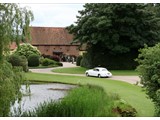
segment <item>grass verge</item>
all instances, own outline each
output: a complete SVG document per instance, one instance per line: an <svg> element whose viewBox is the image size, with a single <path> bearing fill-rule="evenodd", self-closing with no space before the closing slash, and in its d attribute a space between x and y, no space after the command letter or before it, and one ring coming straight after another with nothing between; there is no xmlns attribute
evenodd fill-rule
<svg viewBox="0 0 160 120"><path fill-rule="evenodd" d="M119 95L120 97L121 98L128 103L137 110L138 114L138 116L145 117L150 116L151 118L154 114L154 106L150 99L147 99L147 97L145 93L141 87L137 86L127 83L119 81L112 80L104 78L83 77L77 76L56 75L48 74L29 73L26 73L26 78L27 76L28 80L35 81L54 82L66 83L71 84L80 84L84 85L88 84L101 86L106 92L107 93L115 93Z"/></svg>
<svg viewBox="0 0 160 120"><path fill-rule="evenodd" d="M51 71L54 72L61 73L76 74L85 74L85 71L88 69L81 67L74 67L70 68L58 68ZM138 75L138 72L134 70L110 70L110 72L114 75L116 75L119 76L117 75L122 76L131 76Z"/></svg>

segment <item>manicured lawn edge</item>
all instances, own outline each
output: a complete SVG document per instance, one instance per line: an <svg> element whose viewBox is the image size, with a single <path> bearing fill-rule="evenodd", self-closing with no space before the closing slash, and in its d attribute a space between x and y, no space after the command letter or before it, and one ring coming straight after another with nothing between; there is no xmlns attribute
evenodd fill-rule
<svg viewBox="0 0 160 120"><path fill-rule="evenodd" d="M85 71L89 69L87 69L82 67L77 67L65 68L61 67L63 68L57 68L53 70L52 71L52 72L61 73L76 74L85 74ZM118 75L121 76L135 76L136 75L137 77L138 73L138 72L134 70L109 70L113 75L118 76Z"/></svg>
<svg viewBox="0 0 160 120"><path fill-rule="evenodd" d="M150 116L151 118L154 114L154 108L153 104L149 98L148 100L146 95L141 87L137 86L127 83L121 81L117 81L113 80L100 78L86 77L74 76L58 75L46 74L30 73L26 73L26 76L28 80L35 81L53 82L58 82L60 83L84 85L88 84L97 85L103 87L106 92L109 93L117 93L121 98L127 102L137 110L139 115L137 116L145 117Z"/></svg>

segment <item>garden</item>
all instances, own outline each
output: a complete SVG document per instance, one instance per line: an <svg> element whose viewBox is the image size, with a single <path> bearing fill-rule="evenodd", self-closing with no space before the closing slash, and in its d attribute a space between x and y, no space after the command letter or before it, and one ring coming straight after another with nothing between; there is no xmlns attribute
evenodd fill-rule
<svg viewBox="0 0 160 120"><path fill-rule="evenodd" d="M84 55L77 58L77 65L82 67L72 68L58 69L53 72L77 74L81 74L88 68L96 66L101 66L108 67L113 74L122 75L140 75L142 86L135 85L120 81L109 79L69 75L62 75L35 73L29 71L29 68L39 68L63 66L56 57L49 58L42 56L38 49L25 41L27 40L31 40L29 32L29 26L34 17L31 11L20 7L16 4L6 4L2 3L0 6L0 10L2 18L0 25L0 116L5 117L21 116L26 117L54 117L105 117L147 117L160 116L160 42L159 44L160 37L159 30L160 26L159 21L159 5L155 4L85 4L85 11L79 11L80 16L77 16L77 24L67 27L70 33L74 34L76 36L73 42L80 42L80 44L87 44L87 51ZM76 88L68 90L67 94L62 98L55 101L52 100L46 101L38 105L32 110L22 112L20 108L14 116L11 112L11 106L16 102L20 103L24 96L32 96L32 91L30 91L30 84L41 84L44 83L58 83L69 84L77 86ZM18 48L11 52L9 46L12 42L16 42ZM23 94L21 90L22 85L25 85L27 94ZM118 13L123 12L124 16ZM132 69L136 67L136 71ZM21 40L23 43L19 44ZM95 12L92 10L98 10ZM98 12L103 14L97 14Z"/></svg>

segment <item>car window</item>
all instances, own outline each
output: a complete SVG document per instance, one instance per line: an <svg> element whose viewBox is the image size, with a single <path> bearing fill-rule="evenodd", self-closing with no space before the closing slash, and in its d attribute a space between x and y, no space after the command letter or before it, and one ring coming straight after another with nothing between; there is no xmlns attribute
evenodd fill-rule
<svg viewBox="0 0 160 120"><path fill-rule="evenodd" d="M102 69L102 71L107 71L107 69Z"/></svg>
<svg viewBox="0 0 160 120"><path fill-rule="evenodd" d="M92 69L95 71L99 71L99 69Z"/></svg>

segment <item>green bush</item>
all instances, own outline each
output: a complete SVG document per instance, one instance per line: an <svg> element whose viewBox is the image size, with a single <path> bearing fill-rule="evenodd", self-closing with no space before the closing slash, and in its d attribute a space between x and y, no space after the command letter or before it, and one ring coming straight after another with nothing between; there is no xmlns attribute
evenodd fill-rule
<svg viewBox="0 0 160 120"><path fill-rule="evenodd" d="M33 67L39 66L40 63L39 56L35 54L33 54L29 56L28 59L28 66Z"/></svg>
<svg viewBox="0 0 160 120"><path fill-rule="evenodd" d="M100 49L98 45L97 44L96 48L88 48L87 52L88 53L84 54L82 64L81 62L81 66L85 67L86 68L101 66L105 67L110 70L131 70L135 69L138 63L135 61L134 60L138 55L138 51L136 50L131 50L130 52L124 53L115 54L108 51L110 50L102 48L101 47Z"/></svg>
<svg viewBox="0 0 160 120"><path fill-rule="evenodd" d="M85 53L83 56L82 61L81 59L80 66L83 67L88 68L92 68L91 62L92 63L90 54Z"/></svg>
<svg viewBox="0 0 160 120"><path fill-rule="evenodd" d="M12 66L20 66L24 69L22 70L26 72L28 71L28 62L25 56L19 56L15 54L12 54L10 57L9 55L8 62L12 64Z"/></svg>
<svg viewBox="0 0 160 120"><path fill-rule="evenodd" d="M59 66L63 66L63 63L59 62L57 62L56 65Z"/></svg>
<svg viewBox="0 0 160 120"><path fill-rule="evenodd" d="M20 56L21 60L20 62L20 66L22 66L23 70L23 71L28 72L29 71L28 66L28 62L25 56Z"/></svg>
<svg viewBox="0 0 160 120"><path fill-rule="evenodd" d="M143 84L143 85L146 90L146 92L152 100L154 102L156 110L155 109L155 114L156 116L160 116L160 44L158 44L153 47L149 47L145 46L145 48L138 50L141 52L136 60L137 62L138 60L139 66L137 68L138 72L139 71L141 79L141 84Z"/></svg>
<svg viewBox="0 0 160 120"><path fill-rule="evenodd" d="M45 57L42 61L42 65L45 66L49 66L57 64L56 63L56 61L46 58Z"/></svg>
<svg viewBox="0 0 160 120"><path fill-rule="evenodd" d="M28 43L24 43L22 44L17 48L13 51L13 54L16 54L20 56L24 56L28 59L29 56L33 54L35 54L39 56L40 56L40 51L36 48L38 47L35 47Z"/></svg>
<svg viewBox="0 0 160 120"><path fill-rule="evenodd" d="M118 114L122 117L136 117L137 113L138 112L134 109L136 108L134 108L127 103L127 102L123 100L119 100L115 102L115 106L113 110L115 112Z"/></svg>
<svg viewBox="0 0 160 120"><path fill-rule="evenodd" d="M82 60L82 56L78 56L76 60L76 65L79 66L80 66L81 60Z"/></svg>

